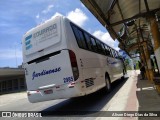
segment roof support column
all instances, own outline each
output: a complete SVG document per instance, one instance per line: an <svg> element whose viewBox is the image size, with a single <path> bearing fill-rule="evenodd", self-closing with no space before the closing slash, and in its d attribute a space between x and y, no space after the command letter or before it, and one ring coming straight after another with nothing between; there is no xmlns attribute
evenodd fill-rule
<svg viewBox="0 0 160 120"><path fill-rule="evenodd" d="M148 68L146 71L149 79L152 83L153 81L154 74L153 71L151 64L150 54L148 48L147 43L145 43L144 48L146 59L147 68Z"/></svg>
<svg viewBox="0 0 160 120"><path fill-rule="evenodd" d="M153 70L151 63L150 54L147 41L145 43L144 39L143 34L140 28L139 30L140 34L142 39L144 43L144 47L143 51L146 57L146 61L145 59L146 65L146 72L148 76L148 80L150 80L153 84L153 79L154 75Z"/></svg>
<svg viewBox="0 0 160 120"><path fill-rule="evenodd" d="M152 80L151 79L149 72L147 61L148 59L148 53L144 52L144 46L142 46L140 47L141 57L141 61L143 61L143 63L145 66L145 75L148 80ZM146 50L146 49L145 48L145 50Z"/></svg>
<svg viewBox="0 0 160 120"><path fill-rule="evenodd" d="M154 50L154 52L156 57L159 70L160 70L160 34L157 22L155 17L151 17L150 20L150 27L153 39L154 45L153 44ZM156 87L159 93L160 93L160 85L156 85Z"/></svg>
<svg viewBox="0 0 160 120"><path fill-rule="evenodd" d="M150 21L150 27L153 39L154 45L153 44L154 50L154 52L157 60L159 71L160 69L160 34L157 22L155 18L151 18Z"/></svg>
<svg viewBox="0 0 160 120"><path fill-rule="evenodd" d="M140 30L139 28L138 30L136 23L135 25L137 33L137 37L138 37L137 41L138 47L140 51L140 55L141 61L143 61L144 66L145 64L145 75L149 81L150 80L153 81L153 76L152 67L149 66L151 66L150 63L151 65L150 59L150 55L148 49L146 41L144 45L141 45L140 38L141 36L143 40L143 35Z"/></svg>

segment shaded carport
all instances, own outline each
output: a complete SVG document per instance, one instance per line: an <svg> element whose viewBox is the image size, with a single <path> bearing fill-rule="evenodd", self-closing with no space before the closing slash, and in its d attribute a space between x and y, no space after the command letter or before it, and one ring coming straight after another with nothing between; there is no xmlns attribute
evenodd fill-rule
<svg viewBox="0 0 160 120"><path fill-rule="evenodd" d="M123 50L131 57L138 53L140 54L140 58L145 64L147 78L153 83L155 83L156 87L160 94L160 87L159 83L160 83L159 77L157 77L157 74L153 73L153 69L151 63L150 55L155 55L158 69L160 70L160 35L159 31L160 27L159 23L160 17L160 1L158 0L81 0L81 1L91 12L108 31L113 39L116 39L120 42L119 47Z"/></svg>
<svg viewBox="0 0 160 120"><path fill-rule="evenodd" d="M22 90L26 90L26 83L25 79L24 70L23 68L0 68L0 94L2 94L14 92L20 91Z"/></svg>

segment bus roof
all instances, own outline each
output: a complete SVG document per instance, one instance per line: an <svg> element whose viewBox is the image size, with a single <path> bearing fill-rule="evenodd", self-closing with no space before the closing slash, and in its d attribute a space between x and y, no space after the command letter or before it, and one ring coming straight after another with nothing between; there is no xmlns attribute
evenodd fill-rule
<svg viewBox="0 0 160 120"><path fill-rule="evenodd" d="M72 21L70 20L66 17L62 15L57 15L47 20L40 24L35 27L32 28L23 35L25 35L33 31L42 25L48 22L58 18L61 19L62 18L66 19L74 24L80 28L84 31L91 35L91 36L95 38L101 42L105 44L116 51L118 51L116 49L112 47L108 44L107 44L98 38L94 35L93 35L87 31L83 29L83 28Z"/></svg>

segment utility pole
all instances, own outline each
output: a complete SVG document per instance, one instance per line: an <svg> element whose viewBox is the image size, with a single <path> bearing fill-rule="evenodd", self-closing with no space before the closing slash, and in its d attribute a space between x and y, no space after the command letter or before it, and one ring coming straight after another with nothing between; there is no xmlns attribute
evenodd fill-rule
<svg viewBox="0 0 160 120"><path fill-rule="evenodd" d="M17 58L16 47L16 43L15 45L15 54L16 64L16 68L17 66Z"/></svg>

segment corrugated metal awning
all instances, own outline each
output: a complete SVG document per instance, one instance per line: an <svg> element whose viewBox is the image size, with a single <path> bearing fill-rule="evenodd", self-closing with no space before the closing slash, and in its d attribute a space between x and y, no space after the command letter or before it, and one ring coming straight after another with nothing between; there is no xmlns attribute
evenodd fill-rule
<svg viewBox="0 0 160 120"><path fill-rule="evenodd" d="M128 48L130 48L131 44L135 45L135 41L139 40L139 42L143 42L147 41L148 45L151 43L150 39L150 35L148 25L148 20L151 16L155 17L155 13L160 10L160 0L81 0L82 2L93 14L108 31L113 39L118 39L121 45L120 44L121 49L123 49L127 52L131 51L131 48L129 51ZM121 33L123 28L125 31L123 35Z"/></svg>

